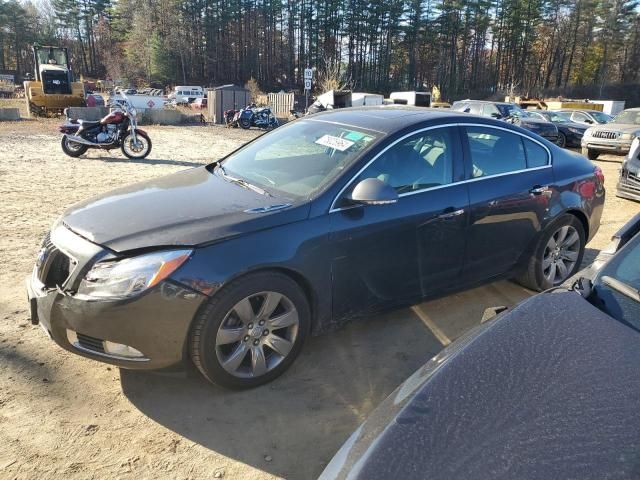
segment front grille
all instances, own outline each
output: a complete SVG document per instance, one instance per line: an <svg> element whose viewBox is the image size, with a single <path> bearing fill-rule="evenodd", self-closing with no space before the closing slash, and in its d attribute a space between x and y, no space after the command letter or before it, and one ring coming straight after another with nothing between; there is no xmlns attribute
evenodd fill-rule
<svg viewBox="0 0 640 480"><path fill-rule="evenodd" d="M619 138L621 134L621 132L611 131L602 130L598 130L598 131L593 132L592 136L595 138L614 140Z"/></svg>
<svg viewBox="0 0 640 480"><path fill-rule="evenodd" d="M82 347L88 350L94 351L100 353L105 353L104 350L103 340L93 337L77 333L78 344Z"/></svg>
<svg viewBox="0 0 640 480"><path fill-rule="evenodd" d="M632 190L640 192L640 180L637 176L630 172L622 173L620 180L620 184L626 188Z"/></svg>
<svg viewBox="0 0 640 480"><path fill-rule="evenodd" d="M63 285L69 276L73 265L74 261L52 243L48 233L43 240L42 247L38 255L36 266L37 279L47 288L53 288Z"/></svg>

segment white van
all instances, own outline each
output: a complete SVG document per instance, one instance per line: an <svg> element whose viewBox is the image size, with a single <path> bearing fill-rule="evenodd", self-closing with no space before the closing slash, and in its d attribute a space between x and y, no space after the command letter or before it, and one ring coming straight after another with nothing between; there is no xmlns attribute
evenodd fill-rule
<svg viewBox="0 0 640 480"><path fill-rule="evenodd" d="M192 103L195 99L204 97L204 89L200 86L176 86L174 89L173 95L171 95L177 104L187 104Z"/></svg>

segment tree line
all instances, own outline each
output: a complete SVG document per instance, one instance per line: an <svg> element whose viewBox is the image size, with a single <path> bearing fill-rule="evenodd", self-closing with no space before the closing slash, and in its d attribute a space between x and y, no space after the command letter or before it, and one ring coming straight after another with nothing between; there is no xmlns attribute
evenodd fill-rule
<svg viewBox="0 0 640 480"><path fill-rule="evenodd" d="M123 79L131 85L162 86L180 84L218 85L228 83L243 84L252 77L264 90L301 89L304 67L315 67L318 80L359 90L387 93L399 89L428 89L437 84L445 98L484 97L503 91L533 96L545 91L581 86L601 87L616 83L638 83L640 61L640 18L636 0L44 0L36 1L0 0L0 69L16 69L21 75L33 69L29 45L35 43L67 46L71 50L74 72L85 77Z"/></svg>

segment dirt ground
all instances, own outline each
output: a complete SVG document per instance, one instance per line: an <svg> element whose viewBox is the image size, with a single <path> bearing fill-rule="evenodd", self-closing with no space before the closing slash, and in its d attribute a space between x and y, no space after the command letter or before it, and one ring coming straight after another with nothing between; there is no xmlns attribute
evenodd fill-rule
<svg viewBox="0 0 640 480"><path fill-rule="evenodd" d="M75 478L166 478L303 479L316 477L345 439L398 384L445 345L479 321L486 306L513 305L531 293L511 282L500 282L350 325L334 334L312 339L290 371L272 384L247 392L230 392L209 385L191 370L185 374L165 375L125 371L66 353L46 338L42 331L29 323L23 279L30 273L42 237L57 216L70 204L112 188L207 163L251 139L257 132L208 127L147 127L154 144L149 160L129 161L118 152L108 153L93 152L77 160L62 155L55 120L0 123L0 286L0 478ZM613 195L620 157L609 157L597 162L605 173L608 196L600 232L588 246L588 261L607 244L612 233L640 209L640 204L617 198Z"/></svg>

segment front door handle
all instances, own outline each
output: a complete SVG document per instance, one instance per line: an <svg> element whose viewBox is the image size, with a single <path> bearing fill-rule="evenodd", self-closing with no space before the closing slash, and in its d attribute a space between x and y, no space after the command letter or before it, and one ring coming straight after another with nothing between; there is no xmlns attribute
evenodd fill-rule
<svg viewBox="0 0 640 480"><path fill-rule="evenodd" d="M455 218L464 214L466 210L462 209L454 210L450 209L446 209L442 214L438 215L438 218L446 220Z"/></svg>
<svg viewBox="0 0 640 480"><path fill-rule="evenodd" d="M542 186L536 185L529 190L529 194L530 193L534 195L539 195L548 193L551 189L547 186Z"/></svg>

